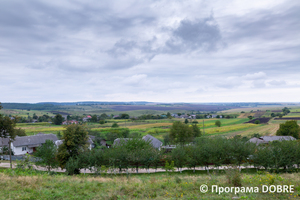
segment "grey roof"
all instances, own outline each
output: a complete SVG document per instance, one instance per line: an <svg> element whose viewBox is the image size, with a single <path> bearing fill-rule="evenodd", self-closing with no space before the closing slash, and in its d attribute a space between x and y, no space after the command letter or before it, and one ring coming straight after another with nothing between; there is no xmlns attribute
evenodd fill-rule
<svg viewBox="0 0 300 200"><path fill-rule="evenodd" d="M261 139L267 142L278 140L280 141L281 140L296 140L294 137L290 136L263 136L258 139Z"/></svg>
<svg viewBox="0 0 300 200"><path fill-rule="evenodd" d="M117 138L116 140L115 138L113 145L118 145L122 142L127 142L127 141L132 139L130 138Z"/></svg>
<svg viewBox="0 0 300 200"><path fill-rule="evenodd" d="M13 142L13 146L17 147L18 146L30 146L32 147L39 146L44 143L47 141L45 140L52 140L54 142L58 140L57 136L54 134L47 134L39 133L36 135L31 136L27 136L19 137L17 136Z"/></svg>
<svg viewBox="0 0 300 200"><path fill-rule="evenodd" d="M149 135L144 136L142 139L146 141L152 141L150 142L154 148L159 148L161 147L163 143L159 140L151 135L147 134Z"/></svg>
<svg viewBox="0 0 300 200"><path fill-rule="evenodd" d="M253 143L257 144L256 145L264 143L269 143L267 142L262 139L260 139L255 137L253 138L252 138L248 141Z"/></svg>
<svg viewBox="0 0 300 200"><path fill-rule="evenodd" d="M3 146L8 146L9 138L0 138L0 147L2 147L2 144L3 144ZM3 142L3 143L2 143Z"/></svg>
<svg viewBox="0 0 300 200"><path fill-rule="evenodd" d="M150 141L150 142L154 148L159 148L161 147L163 143L161 141L154 137L148 134L149 135L144 136L142 139L146 141ZM127 141L133 139L131 138L117 138L116 140L115 138L113 145L119 145L122 141L127 142Z"/></svg>

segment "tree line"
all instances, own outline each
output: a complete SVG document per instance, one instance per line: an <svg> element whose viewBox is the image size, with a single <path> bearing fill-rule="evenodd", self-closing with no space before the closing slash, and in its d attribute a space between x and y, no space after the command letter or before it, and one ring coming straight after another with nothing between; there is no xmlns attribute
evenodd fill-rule
<svg viewBox="0 0 300 200"><path fill-rule="evenodd" d="M218 137L199 137L191 143L183 143L179 141L177 146L170 152L153 148L150 141L145 141L139 138L124 139L117 145L115 145L111 148L100 148L89 150L88 133L84 126L75 125L71 125L64 131L63 138L63 143L57 149L53 142L47 141L46 144L39 148L35 156L39 157L38 164L46 167L49 169L59 167L64 168L69 175L80 173L80 169L88 169L94 173L99 174L108 170L113 173L126 172L130 169L137 172L142 168L149 170L150 168L154 169L167 167L171 162L180 172L182 168L187 167L195 170L196 167L205 167L209 171L209 165L218 168L223 165L233 164L240 166L245 164L250 165L267 170L274 169L278 171L282 168L286 170L291 170L300 165L300 143L297 141L281 141L273 142L267 145L257 145L248 141L240 136L236 136L232 138Z"/></svg>

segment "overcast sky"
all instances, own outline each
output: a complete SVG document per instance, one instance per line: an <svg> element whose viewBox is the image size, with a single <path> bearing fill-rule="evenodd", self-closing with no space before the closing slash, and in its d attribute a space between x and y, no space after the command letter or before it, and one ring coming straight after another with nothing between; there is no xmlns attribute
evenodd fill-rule
<svg viewBox="0 0 300 200"><path fill-rule="evenodd" d="M193 1L164 1L128 0L124 1L48 0L0 0L0 102L37 102L54 101L58 102L75 101L137 101L172 102L300 102L300 1L268 0L243 1L239 0Z"/></svg>

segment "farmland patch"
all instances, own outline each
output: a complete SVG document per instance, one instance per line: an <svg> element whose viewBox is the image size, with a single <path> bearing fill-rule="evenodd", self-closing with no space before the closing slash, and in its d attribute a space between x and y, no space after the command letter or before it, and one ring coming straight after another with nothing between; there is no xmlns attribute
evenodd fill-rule
<svg viewBox="0 0 300 200"><path fill-rule="evenodd" d="M251 120L247 122L244 123L253 123L254 124L256 120L259 120L261 124L263 124L268 123L271 118L256 118Z"/></svg>

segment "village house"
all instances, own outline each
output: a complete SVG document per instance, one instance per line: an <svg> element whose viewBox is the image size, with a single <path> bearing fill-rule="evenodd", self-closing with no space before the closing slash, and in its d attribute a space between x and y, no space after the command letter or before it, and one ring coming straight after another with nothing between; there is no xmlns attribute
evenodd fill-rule
<svg viewBox="0 0 300 200"><path fill-rule="evenodd" d="M11 144L11 148L14 153L14 155L24 155L27 153L32 153L36 151L36 148L40 146L46 142L46 140L50 140L54 142L56 142L58 139L56 135L54 134L50 134L38 133L38 134L31 136L16 137L15 139Z"/></svg>
<svg viewBox="0 0 300 200"><path fill-rule="evenodd" d="M163 143L159 140L151 135L147 134L149 135L144 136L142 139L146 141L150 141L150 144L155 148L159 150L160 150ZM115 138L113 145L118 145L122 142L128 142L126 141L133 139L131 138L117 138L116 140Z"/></svg>
<svg viewBox="0 0 300 200"><path fill-rule="evenodd" d="M2 145L4 148L9 146L9 138L0 138L0 152L2 152Z"/></svg>
<svg viewBox="0 0 300 200"><path fill-rule="evenodd" d="M74 120L69 120L71 121L66 121L62 122L62 125L67 125L74 124L78 124L78 121Z"/></svg>
<svg viewBox="0 0 300 200"><path fill-rule="evenodd" d="M93 136L89 136L87 143L89 144L89 147L88 147L90 150L95 147L94 143L91 137L95 137ZM62 143L63 145L63 141L65 140L57 140L56 139L55 144L57 147L58 148Z"/></svg>
<svg viewBox="0 0 300 200"><path fill-rule="evenodd" d="M259 138L257 138L255 137L250 139L249 142L255 143L256 145L263 144L268 144L270 142L276 141L291 140L297 140L294 137L290 136L263 136Z"/></svg>

